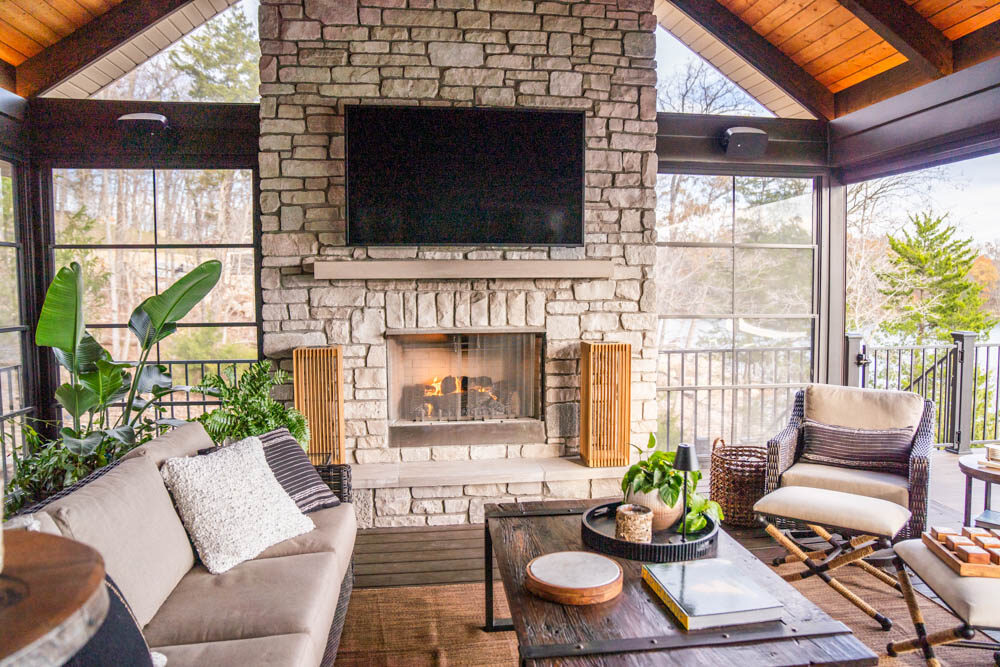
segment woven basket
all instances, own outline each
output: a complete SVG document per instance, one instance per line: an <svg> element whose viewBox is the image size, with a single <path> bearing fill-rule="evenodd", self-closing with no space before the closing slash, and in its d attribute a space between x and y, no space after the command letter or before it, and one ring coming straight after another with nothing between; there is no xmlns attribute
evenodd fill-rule
<svg viewBox="0 0 1000 667"><path fill-rule="evenodd" d="M716 438L712 445L710 484L710 498L721 505L724 515L724 523L731 526L750 527L756 525L753 509L754 504L764 495L766 466L766 449L762 447L727 446L722 438Z"/></svg>

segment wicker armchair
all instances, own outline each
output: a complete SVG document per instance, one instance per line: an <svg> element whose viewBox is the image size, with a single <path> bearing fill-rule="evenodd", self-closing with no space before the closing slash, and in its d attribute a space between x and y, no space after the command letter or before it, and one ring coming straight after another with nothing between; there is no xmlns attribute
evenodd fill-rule
<svg viewBox="0 0 1000 667"><path fill-rule="evenodd" d="M353 557L341 585L338 601L323 657L321 661L321 667L333 667L339 647L354 582ZM327 464L316 466L318 473L334 494L343 502L348 503L353 502L351 468L350 464Z"/></svg>
<svg viewBox="0 0 1000 667"><path fill-rule="evenodd" d="M915 434L909 462L908 495L911 518L908 524L896 537L896 541L917 537L926 528L929 490L929 457L934 438L934 402L924 401L923 415ZM798 460L802 450L801 432L800 428L804 412L804 391L799 391L796 395L788 425L767 443L767 453L765 493L770 493L781 486L781 475ZM792 527L787 524L781 527Z"/></svg>

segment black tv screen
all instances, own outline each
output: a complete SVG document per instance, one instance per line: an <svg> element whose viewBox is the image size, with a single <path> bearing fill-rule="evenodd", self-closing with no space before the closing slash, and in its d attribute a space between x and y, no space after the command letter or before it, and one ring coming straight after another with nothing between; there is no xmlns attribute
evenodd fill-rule
<svg viewBox="0 0 1000 667"><path fill-rule="evenodd" d="M352 245L582 245L583 238L585 117L582 112L368 106L346 107L347 194L347 242Z"/></svg>

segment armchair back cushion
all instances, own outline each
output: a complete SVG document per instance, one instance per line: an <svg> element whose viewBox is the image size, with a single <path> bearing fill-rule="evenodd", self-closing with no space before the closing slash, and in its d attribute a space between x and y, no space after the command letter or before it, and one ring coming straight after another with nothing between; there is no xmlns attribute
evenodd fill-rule
<svg viewBox="0 0 1000 667"><path fill-rule="evenodd" d="M807 418L802 425L803 447L799 461L816 464L896 474L904 477L908 475L909 461L913 438L912 430L905 428L873 429L857 429L820 423Z"/></svg>
<svg viewBox="0 0 1000 667"><path fill-rule="evenodd" d="M924 408L924 400L920 395L910 392L865 389L831 385L814 384L806 387L803 418L824 424L859 429L877 430L892 429L908 429L912 438L921 421Z"/></svg>

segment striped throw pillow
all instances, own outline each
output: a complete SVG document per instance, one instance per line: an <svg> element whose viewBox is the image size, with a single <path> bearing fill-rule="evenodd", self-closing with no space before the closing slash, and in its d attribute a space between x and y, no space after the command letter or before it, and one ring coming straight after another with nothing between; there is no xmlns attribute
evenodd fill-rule
<svg viewBox="0 0 1000 667"><path fill-rule="evenodd" d="M307 513L340 505L341 501L321 478L305 452L287 429L283 427L259 436L268 466L281 486L296 504L300 511ZM197 451L199 455L206 455L220 450L222 447L211 447Z"/></svg>
<svg viewBox="0 0 1000 667"><path fill-rule="evenodd" d="M802 423L803 435L803 452L799 460L804 462L903 475L908 475L910 454L913 437L913 428L861 429L824 424L806 418Z"/></svg>

